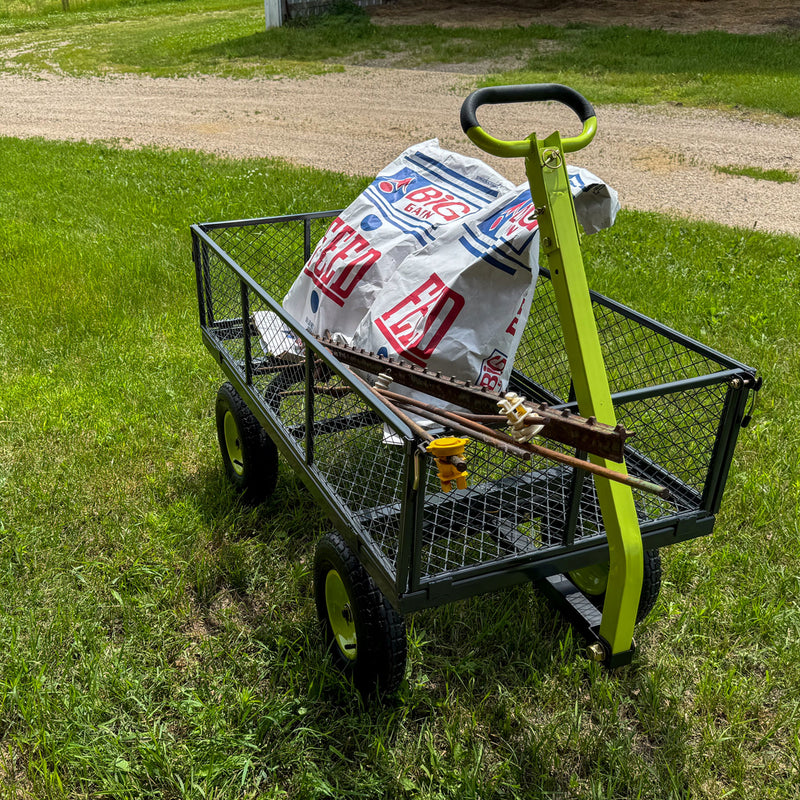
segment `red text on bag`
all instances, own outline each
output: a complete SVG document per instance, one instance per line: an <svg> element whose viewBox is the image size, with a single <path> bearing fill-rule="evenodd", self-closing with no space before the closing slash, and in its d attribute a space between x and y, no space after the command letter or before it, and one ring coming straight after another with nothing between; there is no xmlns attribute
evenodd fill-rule
<svg viewBox="0 0 800 800"><path fill-rule="evenodd" d="M452 221L474 210L472 206L457 198L433 186L429 185L410 192L402 199L402 208L405 212L427 220L437 216L447 222Z"/></svg>
<svg viewBox="0 0 800 800"><path fill-rule="evenodd" d="M499 350L495 349L490 356L485 359L482 363L480 374L477 382L479 386L484 387L489 391L499 391L501 387L501 378L507 363L507 356Z"/></svg>
<svg viewBox="0 0 800 800"><path fill-rule="evenodd" d="M375 324L394 350L409 361L420 366L424 366L461 311L465 302L462 295L449 287L433 272L426 281L403 300L376 319Z"/></svg>
<svg viewBox="0 0 800 800"><path fill-rule="evenodd" d="M370 246L369 242L353 228L337 218L332 224L323 241L314 256L304 269L304 273L310 277L319 290L338 305L343 306L346 300L370 268L377 262L381 255L380 251Z"/></svg>

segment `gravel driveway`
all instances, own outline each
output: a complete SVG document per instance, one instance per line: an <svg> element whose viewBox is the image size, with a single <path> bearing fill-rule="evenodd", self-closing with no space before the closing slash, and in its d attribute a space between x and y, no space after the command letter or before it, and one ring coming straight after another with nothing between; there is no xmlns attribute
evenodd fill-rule
<svg viewBox="0 0 800 800"><path fill-rule="evenodd" d="M458 113L461 101L474 86L475 76L437 71L350 67L344 71L301 80L155 79L130 76L92 79L45 76L36 79L0 74L0 136L79 140L111 140L126 146L150 144L171 148L192 148L231 157L272 156L311 166L371 176L409 145L436 136L445 147L473 155L480 155L459 130ZM674 106L642 107L598 106L599 134L590 148L572 156L573 162L591 169L617 189L624 207L664 212L766 231L800 234L800 182L782 183L719 174L715 166L748 166L785 169L800 174L800 121L720 113ZM545 135L557 127L565 135L578 132L578 121L568 112L545 106L485 107L479 115L486 130L505 138L522 138L533 130ZM500 161L486 158L509 179L522 181L522 161Z"/></svg>

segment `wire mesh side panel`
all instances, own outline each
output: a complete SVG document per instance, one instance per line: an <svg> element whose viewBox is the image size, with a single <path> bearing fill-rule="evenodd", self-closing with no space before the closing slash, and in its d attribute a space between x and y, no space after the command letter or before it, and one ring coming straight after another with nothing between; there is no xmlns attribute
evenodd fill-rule
<svg viewBox="0 0 800 800"><path fill-rule="evenodd" d="M373 406L352 389L352 383L317 359L307 385L307 347L297 333L211 248L203 248L208 330L236 366L242 380L255 388L272 423L277 426L299 452L326 496L363 540L374 545L387 568L395 567L399 547L406 451L404 447L384 443L388 433ZM329 226L330 217L306 217L212 227L206 232L245 273L279 303L301 271L308 255Z"/></svg>
<svg viewBox="0 0 800 800"><path fill-rule="evenodd" d="M616 407L616 417L627 429L636 431L636 436L628 441L626 448L626 467L630 475L667 487L671 496L667 499L633 488L633 498L641 528L671 521L680 515L703 510L705 485L715 453L719 424L729 389L726 381L714 384L684 389L663 395L642 397ZM575 542L604 533L604 527L593 478L587 474L583 479L576 522Z"/></svg>
<svg viewBox="0 0 800 800"><path fill-rule="evenodd" d="M211 248L203 244L201 248L206 316L206 331L219 351L228 357L228 362L236 372L240 381L253 387L271 410L278 415L283 424L289 428L304 420L304 393L302 389L305 371L302 363L302 352L288 353L288 357L278 357L273 354L275 338L269 334L284 329L279 320L270 310L267 303ZM294 444L302 450L304 442L299 437Z"/></svg>
<svg viewBox="0 0 800 800"><path fill-rule="evenodd" d="M297 345L290 331L257 293L249 288L223 258L204 244L202 252L207 324L207 329L240 372L243 380L255 387L269 409L279 416L280 423L293 433L296 447L304 449L304 438L297 433L305 418L305 372L303 349ZM329 224L330 218L307 216L210 226L206 234L266 293L280 302L302 269L308 255Z"/></svg>
<svg viewBox="0 0 800 800"><path fill-rule="evenodd" d="M244 363L245 352L243 322L242 297L242 282L220 255L202 242L200 248L202 291L202 300L205 311L206 326L216 341L221 351L225 352L234 362Z"/></svg>
<svg viewBox="0 0 800 800"><path fill-rule="evenodd" d="M563 402L567 402L570 395L571 378L570 371L551 281L541 272L538 278L528 319L514 361L514 368L534 381L547 391Z"/></svg>
<svg viewBox="0 0 800 800"><path fill-rule="evenodd" d="M304 452L306 440L302 432L306 417L305 364L305 350L292 332L257 293L252 292L249 306L252 335L250 381L269 410L276 415L277 421L292 438L297 448Z"/></svg>
<svg viewBox="0 0 800 800"><path fill-rule="evenodd" d="M429 470L424 513L421 570L422 579L515 556L542 557L557 549L571 548L606 534L593 476L536 456L528 461L500 454L495 448L470 441L465 454L469 466L468 489L443 492L433 467ZM663 440L657 431L646 441L639 441L638 450L627 457L630 474L656 482L672 470L669 484L674 493L668 500L637 490L632 490L640 526L651 525L700 508L702 488L716 431L709 425L704 432L697 428L698 440L691 442L688 430L677 429L676 436L685 437L679 448L671 450L668 430L662 427ZM693 400L696 412L702 414L703 402L713 399L713 391L706 397ZM567 453L569 449L549 441L547 446ZM664 398L654 398L656 410ZM630 408L635 416L643 410Z"/></svg>
<svg viewBox="0 0 800 800"><path fill-rule="evenodd" d="M596 303L593 307L600 337L607 372L612 393L622 392L702 377L724 370L725 366L673 339L649 328L609 307Z"/></svg>
<svg viewBox="0 0 800 800"><path fill-rule="evenodd" d="M335 496L340 509L346 513L352 528L376 546L388 567L395 568L401 530L406 450L401 444L392 444L387 441L392 434L369 404L339 375L322 370L313 377L313 410L314 428L312 461L315 474Z"/></svg>
<svg viewBox="0 0 800 800"><path fill-rule="evenodd" d="M333 216L314 217L307 216L298 218L266 220L259 223L210 228L206 233L272 297L280 303L302 269L313 248L326 231Z"/></svg>
<svg viewBox="0 0 800 800"><path fill-rule="evenodd" d="M684 513L702 511L704 485L715 453L716 441L729 390L727 379L722 375L717 383L697 380L725 371L727 366L671 337L596 299L594 311L612 393L635 392L616 407L618 421L637 434L626 446L626 463L630 473L654 483L666 484L673 494L668 501L634 489L633 496L641 526L653 526ZM576 546L606 534L592 476L535 456L529 461L506 456L487 446L469 442L466 458L469 465L468 489L443 492L432 468L429 474L424 515L421 579L514 556L543 557L555 549ZM544 274L539 281L529 321L514 366L543 389L545 394L567 403L571 393L570 372L551 282ZM547 440L546 446L575 456L575 452ZM683 381L680 387L666 386Z"/></svg>
<svg viewBox="0 0 800 800"><path fill-rule="evenodd" d="M422 535L421 579L517 556L544 557L554 550L573 547L605 535L605 527L592 475L534 455L529 461L505 455L490 446L470 441L465 456L469 467L468 488L443 492L434 467L429 468ZM717 386L702 389L688 403L703 422L695 428L696 440L689 430L667 419L660 431L653 429L646 438L638 439L637 450L628 452L627 463L629 473L657 483L667 478L672 495L668 500L637 490L632 490L639 523L643 526L674 519L681 513L699 511L704 479L708 468L716 430L705 413L705 403L717 401L721 388ZM628 411L637 421L643 413L661 413L664 398L660 397L623 407L622 421L628 423ZM548 441L547 447L574 455L568 448Z"/></svg>
<svg viewBox="0 0 800 800"><path fill-rule="evenodd" d="M609 302L594 298L593 308L611 392L615 394L634 392L635 399L619 400L615 406L617 420L637 435L628 442L626 460L630 473L656 483L668 485L675 497L669 503L636 492L641 522L666 518L675 513L700 509L706 479L715 451L717 433L725 408L728 386L723 374L729 365L717 361L702 348L694 349L676 334L672 337L631 312L624 313ZM564 403L571 397L571 379L552 284L543 274L538 285L533 307L514 366ZM709 383L705 378L720 374L719 383Z"/></svg>
<svg viewBox="0 0 800 800"><path fill-rule="evenodd" d="M700 353L595 299L593 308L611 392L616 393L700 377L718 372L726 367ZM568 361L564 345L552 283L546 275L540 274L529 318L515 360L515 368L535 381L564 402L568 402L571 381Z"/></svg>
<svg viewBox="0 0 800 800"><path fill-rule="evenodd" d="M642 398L617 407L617 417L628 429L636 431L636 436L628 441L626 460L630 471L638 476L657 483L667 483L673 495L670 505L653 501L648 503L648 519L655 519L667 514L670 506L676 511L699 510L716 444L720 420L729 389L727 381L710 385L688 388L660 396ZM656 508L662 509L662 513L656 514Z"/></svg>

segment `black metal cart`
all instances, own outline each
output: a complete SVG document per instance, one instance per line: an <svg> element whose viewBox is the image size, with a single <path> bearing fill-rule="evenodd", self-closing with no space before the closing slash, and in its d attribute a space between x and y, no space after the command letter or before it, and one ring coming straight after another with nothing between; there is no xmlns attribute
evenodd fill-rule
<svg viewBox="0 0 800 800"><path fill-rule="evenodd" d="M193 225L192 232L202 339L229 381L217 396L217 420L221 452L230 478L254 501L268 496L275 486L278 450L308 486L337 529L318 546L315 579L318 608L335 658L367 692L378 685L390 691L401 680L405 663L404 614L534 579L589 639L595 656L612 666L628 662L633 648L616 646L600 634L602 600L608 582L609 543L593 474L534 455L526 459L504 453L485 443L470 440L466 453L470 474L468 487L445 492L413 429L327 347L283 311L280 302L337 211ZM750 394L760 386L754 370L604 296L589 294L617 420L637 435L625 442L624 459L629 474L667 488L669 499L632 489L644 557L643 584L636 617L641 618L655 602L660 582L659 548L712 532ZM551 273L543 267L509 387L558 411L578 409ZM299 341L299 358L287 359L266 351L253 321L260 312L275 314ZM562 452L585 459L585 452L557 444ZM387 429L402 445L385 444Z"/></svg>

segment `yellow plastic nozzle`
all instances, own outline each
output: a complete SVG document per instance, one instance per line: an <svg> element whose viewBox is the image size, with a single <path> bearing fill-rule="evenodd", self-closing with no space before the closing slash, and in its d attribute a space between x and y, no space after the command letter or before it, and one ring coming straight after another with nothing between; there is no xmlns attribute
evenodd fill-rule
<svg viewBox="0 0 800 800"><path fill-rule="evenodd" d="M451 492L453 480L459 490L467 488L466 478L469 472L459 470L449 459L453 456L463 456L467 439L455 437L441 437L432 441L427 445L427 449L436 460L441 487L443 492Z"/></svg>

